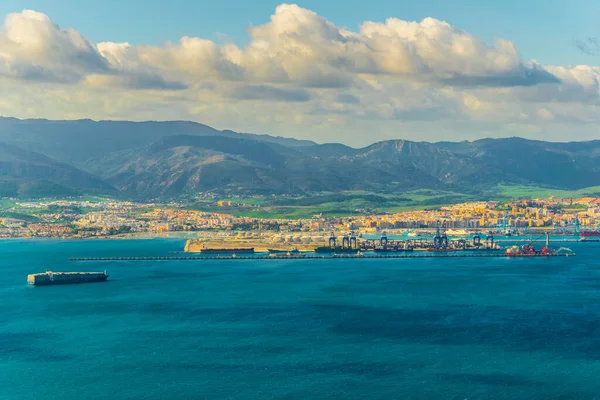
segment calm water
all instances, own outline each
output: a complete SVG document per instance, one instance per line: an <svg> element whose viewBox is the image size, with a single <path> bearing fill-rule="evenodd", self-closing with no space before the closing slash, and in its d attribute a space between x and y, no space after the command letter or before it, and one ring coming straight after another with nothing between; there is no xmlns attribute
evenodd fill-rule
<svg viewBox="0 0 600 400"><path fill-rule="evenodd" d="M73 263L66 260L69 256L165 255L183 248L180 240L86 241L15 241L0 241L0 398L4 400L51 399L518 399L600 399L600 244L570 244L579 256L553 259L317 260ZM26 274L46 270L108 270L110 277L107 283L50 287L26 287Z"/></svg>

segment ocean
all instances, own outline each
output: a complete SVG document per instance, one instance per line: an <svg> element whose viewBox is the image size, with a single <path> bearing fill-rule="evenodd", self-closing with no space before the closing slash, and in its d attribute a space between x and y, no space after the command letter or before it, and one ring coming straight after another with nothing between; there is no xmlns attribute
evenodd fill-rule
<svg viewBox="0 0 600 400"><path fill-rule="evenodd" d="M569 243L577 257L544 259L470 258L457 259L181 261L70 262L68 257L175 255L183 249L184 241L175 239L146 240L3 240L0 247L0 400L191 399L387 399L600 399L600 243ZM110 278L106 283L44 287L27 287L26 274L54 270L108 271Z"/></svg>

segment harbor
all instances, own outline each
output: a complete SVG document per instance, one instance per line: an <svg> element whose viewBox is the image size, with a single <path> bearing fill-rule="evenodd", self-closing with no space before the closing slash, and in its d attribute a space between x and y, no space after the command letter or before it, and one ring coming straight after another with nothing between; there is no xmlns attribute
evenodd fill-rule
<svg viewBox="0 0 600 400"><path fill-rule="evenodd" d="M195 369L181 368L174 379L188 378L192 383L204 369L203 357L232 357L238 369L248 368L247 360L268 349L279 356L280 342L269 344L275 338L306 344L306 350L293 348L283 355L301 353L303 357L325 363L331 362L329 351L333 343L350 343L341 347L360 358L360 372L374 350L378 356L403 360L413 346L411 342L394 346L384 336L374 349L371 336L363 334L362 327L393 327L392 334L402 339L416 327L424 329L433 353L438 347L440 325L451 319L461 342L472 338L463 336L466 329L483 349L489 338L502 342L507 337L529 337L540 329L548 354L543 360L542 367L567 358L560 366L567 372L572 365L562 349L573 350L573 326L563 324L570 311L579 319L582 310L572 304L594 304L596 293L593 287L599 275L598 244L572 244L577 257L461 257L419 258L425 251L395 254L414 258L334 258L326 254L306 253L305 259L223 260L196 260L68 261L69 257L202 256L182 251L185 240L159 239L151 240L4 241L2 248L5 260L3 276L7 327L25 327L26 332L40 332L40 321L52 324L48 334L40 337L32 349L34 360L38 360L40 348L51 349L52 354L69 356L62 361L50 360L35 377L53 382L57 377L47 374L48 369L81 363L91 376L99 370L88 363L92 355L102 362L128 372L127 378L135 380L140 374L139 369L131 370L129 360L106 351L107 346L124 355L147 355L145 362L158 367L149 371L154 381L167 384L163 359L176 356L175 363L199 363ZM27 273L46 271L107 271L110 276L105 283L27 287ZM448 353L457 355L447 366L449 371L468 356L473 363L482 361L460 346L450 346ZM356 338L332 332L331 327L342 323L358 331ZM543 304L548 310L540 316L538 307L523 315L516 303ZM13 337L7 344L10 349L32 340L28 336L21 343ZM591 323L597 320L596 308L583 315ZM326 335L317 352L313 347L316 335ZM240 351L240 345L258 336L261 340ZM221 369L210 376L229 384ZM199 337L215 348L209 352L197 343ZM431 309L437 310L434 317L423 322L420 318ZM523 355L539 363L539 356L525 349ZM481 356L492 359L499 354L494 350ZM76 375L77 364L63 380ZM292 359L284 368L299 368ZM573 302L562 303L567 296L577 296ZM24 361L21 368L25 368L38 363ZM485 303L473 310L472 301ZM229 328L228 320L242 317ZM505 368L515 367L510 356ZM400 363L397 371L405 371L406 363ZM370 344L369 353L363 353L361 348ZM183 326L190 328L180 335L178 329ZM260 359L252 371L263 371L259 366ZM107 374L106 380L114 379L115 375ZM374 253L365 253L365 257L378 256ZM432 361L423 357L423 364Z"/></svg>
<svg viewBox="0 0 600 400"><path fill-rule="evenodd" d="M491 231L484 235L475 232L471 238L449 238L446 222L438 221L435 232L432 237L393 239L383 233L380 238L360 238L353 232L346 233L339 237L334 232L323 242L312 245L304 245L300 251L297 247L286 247L264 250L266 244L252 241L252 246L243 247L237 242L232 243L225 241L221 243L205 242L198 240L188 240L184 248L184 253L199 253L199 256L181 257L181 259L215 259L206 255L216 255L218 259L290 259L307 258L311 259L334 258L360 258L461 257L490 257L573 256L575 252L563 247L555 250L550 247L550 234L546 232L543 239L539 238L519 239L517 238L498 240ZM539 249L533 247L536 242L544 242L546 246ZM506 248L499 244L511 244ZM561 243L569 239L560 239ZM261 249L255 252L255 248Z"/></svg>

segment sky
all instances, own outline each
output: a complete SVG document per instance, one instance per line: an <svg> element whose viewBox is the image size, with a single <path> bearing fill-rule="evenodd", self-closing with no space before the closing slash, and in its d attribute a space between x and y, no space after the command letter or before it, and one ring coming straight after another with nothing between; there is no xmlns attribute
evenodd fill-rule
<svg viewBox="0 0 600 400"><path fill-rule="evenodd" d="M287 4L268 0L243 1L131 0L126 1L52 0L3 0L0 5L0 114L20 118L154 120L193 120L219 128L362 146L385 139L436 140L472 140L485 137L517 136L555 141L600 139L600 26L600 2L593 0L558 1L554 0L503 1L431 0L426 2L377 0L307 1Z"/></svg>

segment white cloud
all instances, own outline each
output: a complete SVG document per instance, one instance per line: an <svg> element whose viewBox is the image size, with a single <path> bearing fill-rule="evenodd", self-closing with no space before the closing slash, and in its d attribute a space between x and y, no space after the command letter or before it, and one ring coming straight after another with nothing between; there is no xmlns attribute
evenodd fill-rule
<svg viewBox="0 0 600 400"><path fill-rule="evenodd" d="M267 23L250 28L248 44L241 46L231 43L222 44L196 37L183 37L179 41L156 46L106 42L95 44L73 29L62 29L43 14L30 10L8 15L0 32L0 78L5 84L3 95L14 100L0 102L0 112L20 116L119 118L141 119L148 115L157 118L197 119L224 128L238 128L246 122L249 129L285 135L336 132L343 127L345 136L354 134L356 142L376 139L359 128L363 123L380 127L373 131L381 136L411 134L423 130L444 136L454 128L457 139L478 135L512 133L521 126L526 134L546 134L561 124L596 124L600 122L600 66L547 66L521 58L516 43L499 39L490 44L443 21L431 18L417 22L391 18L383 22L364 22L356 32L341 28L315 13L295 5L279 5ZM47 96L57 96L56 102Z"/></svg>
<svg viewBox="0 0 600 400"><path fill-rule="evenodd" d="M95 45L86 39L77 31L70 29L66 30L62 29L55 24L44 14L30 10L26 10L21 13L10 14L6 17L3 29L0 35L0 74L26 80L35 80L65 82L76 82L88 73L108 72L108 64L98 51Z"/></svg>
<svg viewBox="0 0 600 400"><path fill-rule="evenodd" d="M22 12L10 14L6 17L3 28L0 32L0 75L26 81L54 82L59 83L101 82L105 84L114 84L129 88L138 89L152 88L181 89L186 87L184 83L167 80L160 76L151 65L135 62L134 58L128 56L130 51L136 52L127 44L103 43L95 45L73 29L62 29L43 14L32 10L26 10Z"/></svg>
<svg viewBox="0 0 600 400"><path fill-rule="evenodd" d="M161 46L132 46L127 43L104 42L94 45L73 29L63 30L43 14L28 10L7 16L1 41L6 45L1 53L10 70L22 69L13 76L24 78L32 77L37 70L40 77L49 79L68 76L76 69L75 79L91 74L143 75L133 81L142 82L185 82L192 84L205 80L243 81L247 83L284 83L311 88L337 88L358 85L365 75L382 75L380 79L397 79L438 83L455 86L492 86L509 87L559 83L558 74L569 75L568 71L555 67L556 75L536 63L521 60L515 43L500 39L491 45L442 21L427 17L419 23L390 18L385 23L365 22L357 33L340 28L313 12L295 5L284 4L277 7L269 23L249 29L251 41L243 49L233 44L219 45L207 39L184 37L177 43L167 43Z"/></svg>

